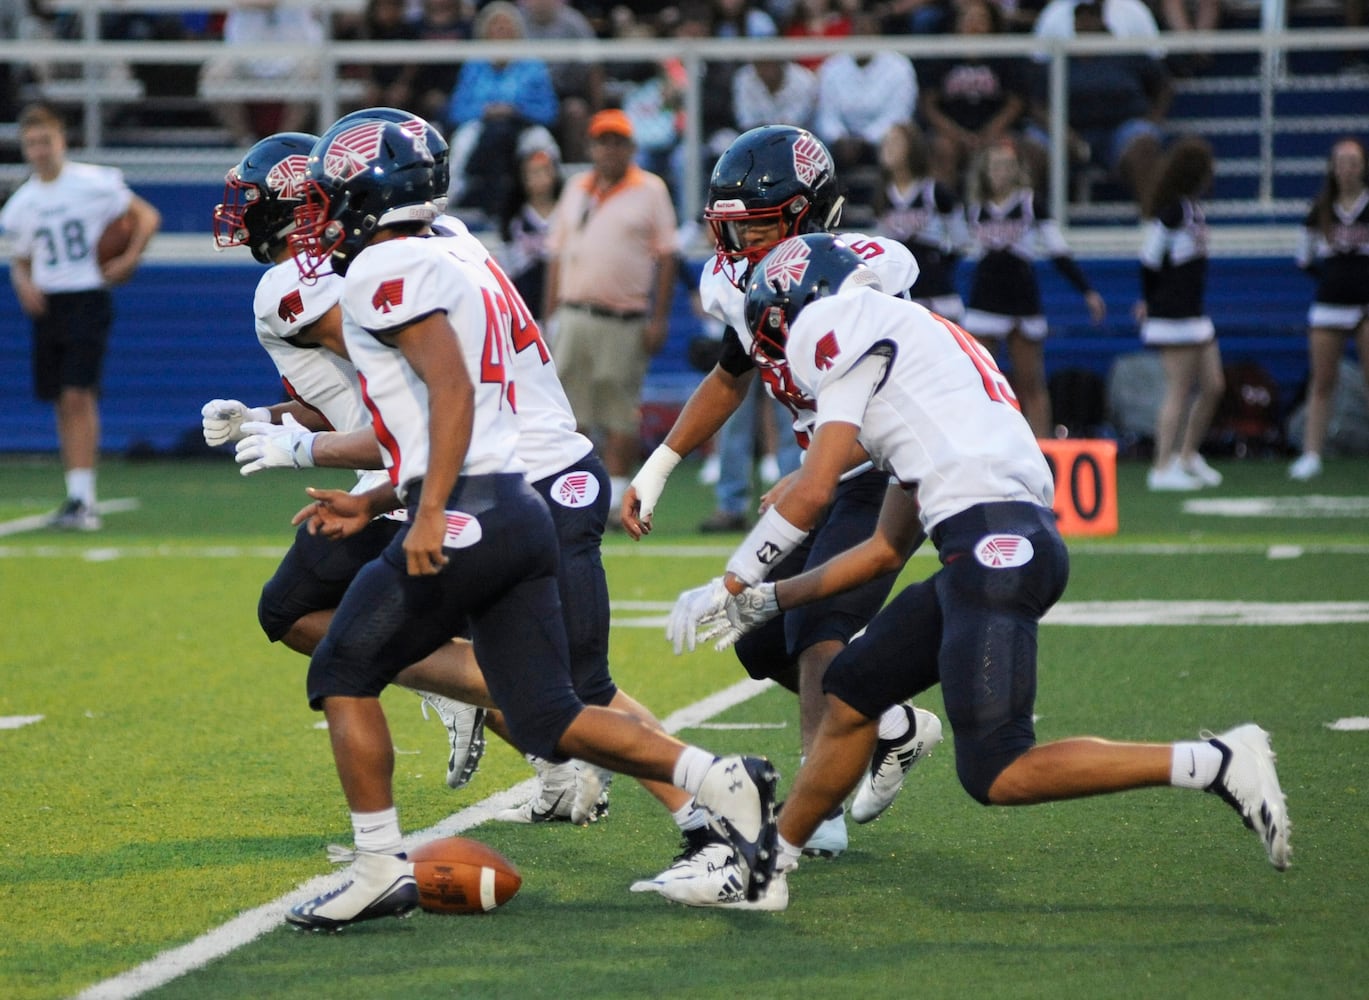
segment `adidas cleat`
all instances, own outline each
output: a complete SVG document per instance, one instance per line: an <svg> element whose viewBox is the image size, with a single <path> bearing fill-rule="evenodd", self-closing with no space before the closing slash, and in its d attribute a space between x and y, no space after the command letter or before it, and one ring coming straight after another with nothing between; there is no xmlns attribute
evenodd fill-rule
<svg viewBox="0 0 1369 1000"><path fill-rule="evenodd" d="M352 879L339 888L292 908L286 915L286 920L295 927L319 931L336 931L351 924L387 917L406 917L418 907L418 890L413 875L413 866L405 856L346 850L334 847L329 850L331 860L338 864L353 861Z"/></svg>
<svg viewBox="0 0 1369 1000"><path fill-rule="evenodd" d="M784 911L788 904L787 870L777 870L770 877L764 888L752 898L748 898L745 873L742 866L734 859L694 878L675 880L662 884L658 891L666 900L688 906L771 912Z"/></svg>
<svg viewBox="0 0 1369 1000"><path fill-rule="evenodd" d="M851 816L858 823L867 823L877 818L891 804L901 789L907 774L918 761L930 755L942 741L942 725L936 714L905 704L901 706L908 715L909 727L907 734L895 740L879 739L872 757L870 769L862 779L851 803Z"/></svg>
<svg viewBox="0 0 1369 1000"><path fill-rule="evenodd" d="M775 793L778 777L776 770L766 758L734 755L717 759L708 770L695 797L696 804L708 810L710 827L732 846L736 854L735 860L743 875L745 897L748 901L755 902L769 882L776 863L778 833L775 822Z"/></svg>
<svg viewBox="0 0 1369 1000"><path fill-rule="evenodd" d="M1253 722L1217 735L1205 731L1200 735L1222 753L1223 760L1217 777L1207 790L1220 796L1238 812L1246 826L1260 837L1270 863L1281 872L1289 867L1291 851L1290 842L1291 827L1287 813L1286 798L1281 789L1275 768L1276 757L1272 750L1269 734Z"/></svg>

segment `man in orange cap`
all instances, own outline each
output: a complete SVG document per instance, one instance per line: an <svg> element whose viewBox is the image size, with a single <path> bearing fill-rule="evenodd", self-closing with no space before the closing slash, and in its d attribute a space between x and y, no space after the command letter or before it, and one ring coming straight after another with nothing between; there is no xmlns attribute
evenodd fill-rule
<svg viewBox="0 0 1369 1000"><path fill-rule="evenodd" d="M639 459L639 412L642 384L649 360L664 346L677 268L676 215L664 180L634 164L635 145L631 121L621 109L606 109L592 116L588 128L591 169L569 180L553 214L547 241L549 259L544 316L554 317L552 348L558 370L582 432L597 436L612 485L614 505L619 504L630 471Z"/></svg>

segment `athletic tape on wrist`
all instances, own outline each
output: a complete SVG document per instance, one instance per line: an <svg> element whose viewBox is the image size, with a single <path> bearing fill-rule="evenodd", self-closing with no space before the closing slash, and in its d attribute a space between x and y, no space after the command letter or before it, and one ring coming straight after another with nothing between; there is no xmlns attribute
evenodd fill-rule
<svg viewBox="0 0 1369 1000"><path fill-rule="evenodd" d="M793 525L781 515L776 507L771 507L760 520L729 560L727 570L750 587L763 581L770 571L801 543L808 532Z"/></svg>

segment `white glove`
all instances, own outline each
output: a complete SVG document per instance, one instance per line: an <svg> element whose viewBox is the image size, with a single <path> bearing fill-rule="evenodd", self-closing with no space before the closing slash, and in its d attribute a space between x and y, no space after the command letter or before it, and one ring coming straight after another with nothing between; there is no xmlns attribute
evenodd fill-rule
<svg viewBox="0 0 1369 1000"><path fill-rule="evenodd" d="M737 595L729 595L721 611L702 620L699 624L703 629L697 640L705 642L716 638L715 650L722 651L732 646L744 635L753 631L780 614L776 596L776 585L772 583L762 583Z"/></svg>
<svg viewBox="0 0 1369 1000"><path fill-rule="evenodd" d="M244 477L269 468L307 468L315 466L312 450L315 433L306 429L288 412L282 415L282 424L277 425L267 422L249 421L241 424L241 430L246 436L237 442L235 460L241 467L240 472Z"/></svg>
<svg viewBox="0 0 1369 1000"><path fill-rule="evenodd" d="M729 596L720 576L704 585L681 593L677 599L666 627L666 637L673 645L675 653L679 655L686 649L692 652L696 647L696 632L699 624L702 620L721 613Z"/></svg>
<svg viewBox="0 0 1369 1000"><path fill-rule="evenodd" d="M244 435L241 429L243 423L249 421L269 422L272 416L268 407L250 407L238 400L214 399L202 406L202 419L203 433L206 444L212 447L240 440Z"/></svg>

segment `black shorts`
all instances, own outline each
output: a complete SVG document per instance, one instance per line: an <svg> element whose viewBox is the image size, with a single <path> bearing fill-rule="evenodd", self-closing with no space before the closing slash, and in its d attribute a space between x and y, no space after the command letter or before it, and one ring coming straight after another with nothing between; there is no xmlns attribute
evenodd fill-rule
<svg viewBox="0 0 1369 1000"><path fill-rule="evenodd" d="M33 378L36 398L43 401L55 401L64 388L98 389L113 316L112 295L106 290L48 294L46 313L33 321Z"/></svg>

